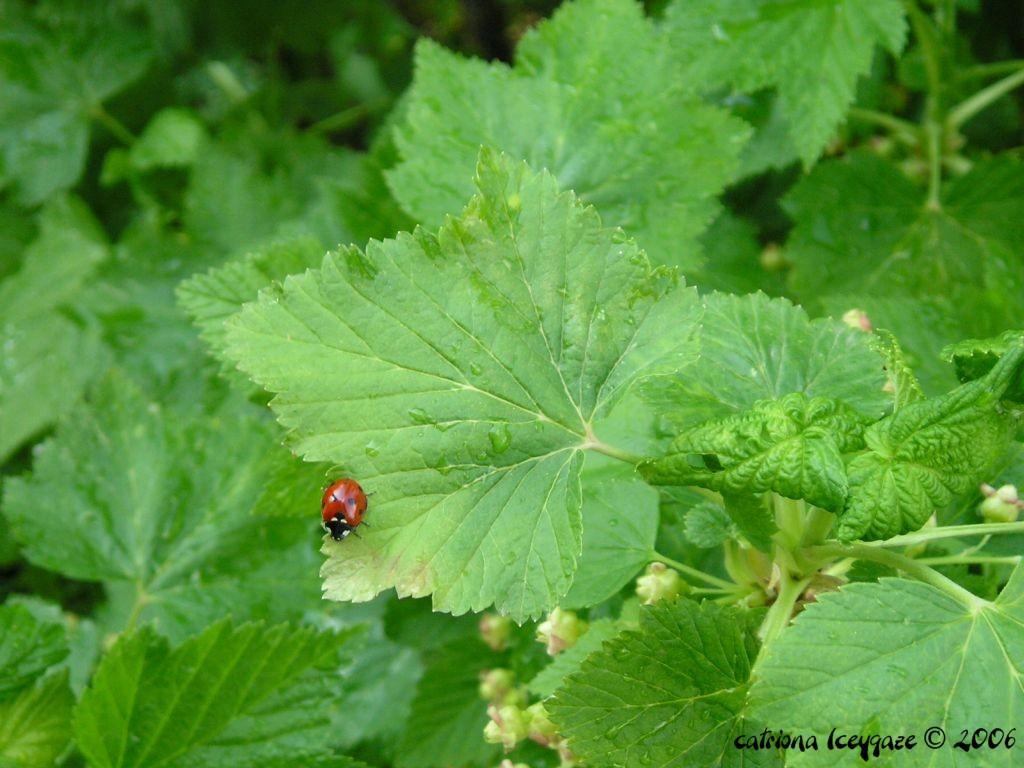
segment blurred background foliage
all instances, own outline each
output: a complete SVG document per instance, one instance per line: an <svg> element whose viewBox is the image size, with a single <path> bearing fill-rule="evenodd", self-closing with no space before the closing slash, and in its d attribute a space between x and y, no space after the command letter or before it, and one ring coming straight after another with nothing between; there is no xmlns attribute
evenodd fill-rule
<svg viewBox="0 0 1024 768"><path fill-rule="evenodd" d="M346 719L336 746L378 764L433 766L439 744L450 736L467 763L496 759L497 751L477 737L487 717L475 693L477 668L450 679L452 659L475 659L476 667L507 665L529 678L544 658L527 626L499 654L480 645L474 619L433 615L427 602L384 599L352 607L319 600L316 499L326 467L296 479L262 395L207 355L197 332L175 300L182 279L244 255L270 253L281 238L305 238L311 251L388 236L411 223L390 193L382 173L397 159L390 127L402 117L416 39L426 36L467 55L510 62L518 39L558 4L544 0L310 0L299 5L258 0L0 0L0 470L6 517L0 519L0 599L23 604L43 620L63 624L69 636L71 688L80 691L97 656L117 633L149 622L174 642L199 631L224 613L337 627L365 624L368 641L358 662L347 659L331 716ZM824 286L810 269L794 277L785 244L801 207L817 200L815 187L793 188L806 172L783 134L773 132L771 93L721 93L715 99L758 129L741 171L722 197L726 209L703 237L707 263L690 275L702 289L758 290L802 300L812 312L840 314L852 305L841 286ZM959 48L950 54L949 101L974 93L986 63L1024 58L1024 19L1018 2L959 0ZM922 110L925 75L921 52L912 44L899 59L877 52L870 74L859 82L856 103L862 109L911 117ZM991 295L983 312L952 314L927 295L913 314L902 300L885 320L926 366L945 342L991 332L966 320L992 316ZM1000 152L1019 158L1022 142L1022 103L1012 92L963 129L973 157ZM856 148L885 159L886 168L917 180L922 160L867 123L848 122L826 152L836 156ZM122 497L128 519L145 505L150 519L178 520L118 549L86 510ZM708 556L680 535L681 510L694 500L670 499L663 504L660 550L678 559L699 562ZM937 362L922 374L935 392L953 386L952 376ZM556 759L547 751L527 746L534 765ZM308 500L307 520L280 510ZM160 573L134 555L159 554ZM445 710L437 696L448 689L459 692ZM1008 299L1004 311L1020 319L1020 304ZM667 3L655 0L645 5L657 17ZM872 315L885 318L888 305L878 300Z"/></svg>

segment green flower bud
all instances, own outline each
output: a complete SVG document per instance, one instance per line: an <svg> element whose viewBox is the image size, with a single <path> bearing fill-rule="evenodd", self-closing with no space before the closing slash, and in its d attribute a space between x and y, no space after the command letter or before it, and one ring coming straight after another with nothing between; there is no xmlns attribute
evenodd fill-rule
<svg viewBox="0 0 1024 768"><path fill-rule="evenodd" d="M995 489L988 485L982 486L982 492L986 497L980 507L980 514L986 522L1013 522L1017 520L1024 503L1019 499L1017 488L1013 485L1008 484Z"/></svg>
<svg viewBox="0 0 1024 768"><path fill-rule="evenodd" d="M509 759L505 759L497 768L530 768L530 766L524 763L514 763Z"/></svg>
<svg viewBox="0 0 1024 768"><path fill-rule="evenodd" d="M506 649L512 632L512 621L507 617L500 616L495 614L484 613L479 622L479 631L484 642L494 651L502 651Z"/></svg>
<svg viewBox="0 0 1024 768"><path fill-rule="evenodd" d="M555 726L549 719L543 703L539 702L527 707L526 712L529 719L529 727L528 738L546 747L555 747L562 740Z"/></svg>
<svg viewBox="0 0 1024 768"><path fill-rule="evenodd" d="M502 702L509 693L514 689L515 681L514 673L507 669L497 668L482 672L480 676L480 682L478 690L480 697L484 700L490 702Z"/></svg>
<svg viewBox="0 0 1024 768"><path fill-rule="evenodd" d="M679 576L678 572L659 562L649 564L645 574L637 579L636 593L645 605L651 605L665 599L673 598L684 592L687 586Z"/></svg>
<svg viewBox="0 0 1024 768"><path fill-rule="evenodd" d="M537 640L545 644L549 655L553 656L568 648L572 647L577 641L588 629L588 625L573 612L555 608L548 616L546 620L539 625L537 631Z"/></svg>
<svg viewBox="0 0 1024 768"><path fill-rule="evenodd" d="M516 744L526 738L528 734L528 719L524 711L514 706L506 706L498 707L492 704L487 711L491 721L484 727L484 738L488 743L502 744L506 752L514 748Z"/></svg>
<svg viewBox="0 0 1024 768"><path fill-rule="evenodd" d="M848 326L856 330L867 332L871 332L873 327L868 314L863 310L855 308L845 312L842 317L842 321Z"/></svg>
<svg viewBox="0 0 1024 768"><path fill-rule="evenodd" d="M788 266L787 262L780 247L774 243L769 243L762 251L760 255L760 264L765 271L772 272L780 271Z"/></svg>

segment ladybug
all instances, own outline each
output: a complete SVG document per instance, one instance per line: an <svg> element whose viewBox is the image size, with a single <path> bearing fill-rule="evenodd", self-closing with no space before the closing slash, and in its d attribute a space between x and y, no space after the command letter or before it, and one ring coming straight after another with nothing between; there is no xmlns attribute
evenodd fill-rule
<svg viewBox="0 0 1024 768"><path fill-rule="evenodd" d="M322 522L324 530L328 532L335 541L342 541L361 524L368 505L367 497L360 485L354 479L342 478L330 484L325 491L322 498Z"/></svg>

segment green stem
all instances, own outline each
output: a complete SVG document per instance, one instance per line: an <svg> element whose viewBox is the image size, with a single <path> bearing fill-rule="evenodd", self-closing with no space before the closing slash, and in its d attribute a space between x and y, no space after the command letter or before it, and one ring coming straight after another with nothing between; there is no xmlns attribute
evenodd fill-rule
<svg viewBox="0 0 1024 768"><path fill-rule="evenodd" d="M904 6L909 16L914 33L921 48L924 61L929 91L932 97L938 99L942 89L941 64L941 54L942 44L933 23L913 0L904 0Z"/></svg>
<svg viewBox="0 0 1024 768"><path fill-rule="evenodd" d="M848 116L852 119L881 127L890 131L896 139L910 146L915 147L919 145L921 132L918 126L910 122L884 112L854 107L849 110Z"/></svg>
<svg viewBox="0 0 1024 768"><path fill-rule="evenodd" d="M359 104L343 110L322 119L309 126L308 131L316 133L331 133L346 130L356 125L382 108L387 104L384 100L376 100L376 101Z"/></svg>
<svg viewBox="0 0 1024 768"><path fill-rule="evenodd" d="M942 167L942 61L941 57L942 45L932 20L925 14L913 0L904 0L904 4L923 55L929 91L926 103L924 127L929 165L929 185L925 208L932 210L940 210L940 191Z"/></svg>
<svg viewBox="0 0 1024 768"><path fill-rule="evenodd" d="M855 542L850 544L832 543L822 544L809 550L810 555L825 558L852 557L876 562L907 574L942 591L963 603L974 612L990 604L928 566L903 555L861 542Z"/></svg>
<svg viewBox="0 0 1024 768"><path fill-rule="evenodd" d="M929 172L928 190L925 205L928 210L937 211L941 210L941 199L940 195L942 171L942 152L941 148L942 136L942 129L938 122L930 120L925 125L927 140Z"/></svg>
<svg viewBox="0 0 1024 768"><path fill-rule="evenodd" d="M132 609L126 622L124 632L128 633L134 630L144 608L149 603L149 596L141 582L136 584L136 597Z"/></svg>
<svg viewBox="0 0 1024 768"><path fill-rule="evenodd" d="M90 111L90 116L97 122L104 126L110 133L127 146L131 146L135 142L136 138L133 133L126 128L121 122L107 111L102 104L95 104Z"/></svg>
<svg viewBox="0 0 1024 768"><path fill-rule="evenodd" d="M737 585L720 578L704 572L680 562L667 557L653 550L649 556L651 560L661 562L684 574L688 575L695 579L699 580L723 590L734 591Z"/></svg>
<svg viewBox="0 0 1024 768"><path fill-rule="evenodd" d="M975 79L1001 75L1014 72L1024 67L1024 59L1017 59L977 65L966 68L959 73L962 80L969 79Z"/></svg>
<svg viewBox="0 0 1024 768"><path fill-rule="evenodd" d="M898 536L882 541L871 543L867 546L880 547L896 547L909 546L925 542L948 538L958 538L976 536L983 536L1006 533L1013 534L1024 534L1024 521L1006 523L988 523L954 526L947 526L925 529L912 533Z"/></svg>
<svg viewBox="0 0 1024 768"><path fill-rule="evenodd" d="M804 534L804 502L786 498L774 493L772 497L776 522L787 549L792 549L799 546Z"/></svg>
<svg viewBox="0 0 1024 768"><path fill-rule="evenodd" d="M581 446L585 449L591 449L597 452L630 464L635 466L646 459L646 457L616 448L596 438L592 438Z"/></svg>
<svg viewBox="0 0 1024 768"><path fill-rule="evenodd" d="M1024 65L1021 68L1000 80L982 89L966 99L949 111L946 120L948 128L955 130L991 104L1006 94L1024 83Z"/></svg>
<svg viewBox="0 0 1024 768"><path fill-rule="evenodd" d="M781 587L777 598L770 608L760 628L758 633L762 643L762 651L779 636L791 620L794 608L800 596L810 581L810 577L795 579L783 568L780 579Z"/></svg>
<svg viewBox="0 0 1024 768"><path fill-rule="evenodd" d="M956 555L924 558L917 558L915 561L919 563L931 565L976 564L1017 564L1022 560L1021 556L1005 556L965 555L961 553Z"/></svg>
<svg viewBox="0 0 1024 768"><path fill-rule="evenodd" d="M811 506L806 515L801 543L805 546L819 543L825 539L831 531L835 522L835 515L827 510Z"/></svg>

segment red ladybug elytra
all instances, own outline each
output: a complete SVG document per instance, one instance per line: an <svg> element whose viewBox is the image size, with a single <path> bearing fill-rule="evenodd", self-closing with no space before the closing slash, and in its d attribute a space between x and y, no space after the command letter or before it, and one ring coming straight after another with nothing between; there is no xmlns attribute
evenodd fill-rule
<svg viewBox="0 0 1024 768"><path fill-rule="evenodd" d="M339 541L347 537L355 528L361 524L368 505L367 497L358 482L349 478L342 478L335 481L325 490L322 500L322 519L324 529L331 534L332 539Z"/></svg>

